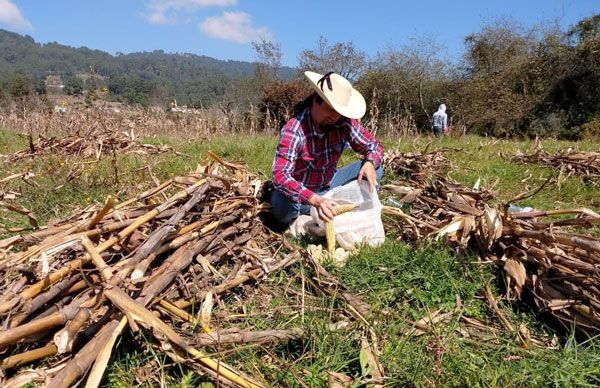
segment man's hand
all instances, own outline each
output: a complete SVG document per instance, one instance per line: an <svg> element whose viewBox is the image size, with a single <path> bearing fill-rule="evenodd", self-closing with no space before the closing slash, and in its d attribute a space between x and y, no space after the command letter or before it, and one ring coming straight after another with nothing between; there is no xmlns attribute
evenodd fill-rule
<svg viewBox="0 0 600 388"><path fill-rule="evenodd" d="M315 207L320 219L324 222L331 221L336 214L335 207L337 204L335 201L322 197L316 194L314 194L309 198L308 202L311 206Z"/></svg>
<svg viewBox="0 0 600 388"><path fill-rule="evenodd" d="M369 160L363 164L360 170L357 178L359 186L362 182L363 177L364 179L365 177L369 185L369 192L372 192L375 187L377 183L377 175L373 164Z"/></svg>

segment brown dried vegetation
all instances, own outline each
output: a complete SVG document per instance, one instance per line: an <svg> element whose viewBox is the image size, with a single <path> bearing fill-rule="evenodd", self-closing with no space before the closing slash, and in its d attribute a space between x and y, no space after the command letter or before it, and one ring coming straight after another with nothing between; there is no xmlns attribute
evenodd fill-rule
<svg viewBox="0 0 600 388"><path fill-rule="evenodd" d="M408 170L404 161L411 159L413 174L399 184L392 184L385 187L400 197L399 207L385 207L383 212L396 216L394 223L402 239L416 243L429 239L443 239L457 247L475 246L481 253L482 259L495 263L506 275L507 297L511 300L521 299L525 295L532 300L540 312L552 317L562 324L567 331L571 328L592 334L600 330L600 285L597 270L600 259L600 239L581 232L600 223L600 216L591 210L584 208L547 211L508 212L508 204L499 208L492 205L493 194L477 187L472 189L453 183L439 173L430 181L418 173L449 164L440 162L440 154L435 152L408 159L395 155L387 156L389 166L402 177ZM552 216L571 216L556 221ZM511 325L504 323L507 329L514 330Z"/></svg>

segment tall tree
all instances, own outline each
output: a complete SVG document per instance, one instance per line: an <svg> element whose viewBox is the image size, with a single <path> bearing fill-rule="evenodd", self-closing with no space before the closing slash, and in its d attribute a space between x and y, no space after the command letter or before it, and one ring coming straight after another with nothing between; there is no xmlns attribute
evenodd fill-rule
<svg viewBox="0 0 600 388"><path fill-rule="evenodd" d="M282 59L283 55L281 45L275 41L266 39L264 37L260 39L252 42L252 46L255 52L255 54L258 60L256 74L257 74L257 78L264 77L268 79L275 79L279 78L278 72L282 66Z"/></svg>
<svg viewBox="0 0 600 388"><path fill-rule="evenodd" d="M15 99L23 98L29 95L31 91L31 82L29 78L25 75L21 73L17 73L12 80L10 87L10 92L11 96Z"/></svg>
<svg viewBox="0 0 600 388"><path fill-rule="evenodd" d="M325 37L321 36L317 44L317 48L304 50L298 57L299 65L299 70L303 72L307 70L323 73L333 71L352 81L357 80L363 73L366 69L367 63L367 56L364 52L357 49L352 42L342 42L330 43Z"/></svg>
<svg viewBox="0 0 600 388"><path fill-rule="evenodd" d="M47 94L47 90L46 83L44 79L40 79L37 83L35 87L36 94L42 96L40 95L45 95Z"/></svg>
<svg viewBox="0 0 600 388"><path fill-rule="evenodd" d="M580 21L566 33L569 37L576 38L579 44L591 41L600 39L600 13L585 18Z"/></svg>
<svg viewBox="0 0 600 388"><path fill-rule="evenodd" d="M80 77L74 76L70 76L66 81L64 85L64 92L69 95L78 96L82 93L84 88L84 84Z"/></svg>
<svg viewBox="0 0 600 388"><path fill-rule="evenodd" d="M383 117L401 117L407 121L414 122L419 129L430 130L431 115L441 102L448 104L448 98L450 91L447 86L449 82L448 67L441 58L444 48L429 36L411 38L409 43L398 47L391 46L377 54L357 84L370 106L367 119L377 119L371 115L377 115Z"/></svg>

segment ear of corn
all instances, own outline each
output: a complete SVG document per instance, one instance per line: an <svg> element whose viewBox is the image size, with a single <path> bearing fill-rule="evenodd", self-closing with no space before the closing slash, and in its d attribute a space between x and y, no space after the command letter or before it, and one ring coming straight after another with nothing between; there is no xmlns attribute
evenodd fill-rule
<svg viewBox="0 0 600 388"><path fill-rule="evenodd" d="M325 231L327 243L327 249L330 254L333 254L335 250L335 233L333 223L332 221L327 221L325 224Z"/></svg>
<svg viewBox="0 0 600 388"><path fill-rule="evenodd" d="M336 215L340 215L347 212L354 210L354 209L359 206L355 204L344 204L340 205L336 205L335 207Z"/></svg>
<svg viewBox="0 0 600 388"><path fill-rule="evenodd" d="M325 222L325 232L327 243L327 249L330 254L333 254L335 251L335 242L336 244L335 232L333 224L333 220ZM359 205L353 204L344 204L335 206L336 216L353 210Z"/></svg>

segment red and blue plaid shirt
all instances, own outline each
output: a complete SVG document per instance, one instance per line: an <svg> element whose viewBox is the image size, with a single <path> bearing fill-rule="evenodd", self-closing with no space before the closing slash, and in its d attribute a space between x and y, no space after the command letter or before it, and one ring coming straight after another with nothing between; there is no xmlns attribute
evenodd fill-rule
<svg viewBox="0 0 600 388"><path fill-rule="evenodd" d="M312 122L309 107L302 112L288 121L282 128L280 132L280 137L273 164L273 180L274 188L279 190L294 202L307 203L309 198L316 192L327 189L336 171L338 161L344 150L348 145L356 152L361 154L366 159L374 160L377 166L381 165L383 158L383 147L356 119L345 119L341 125L333 129L323 132L318 132Z"/></svg>

